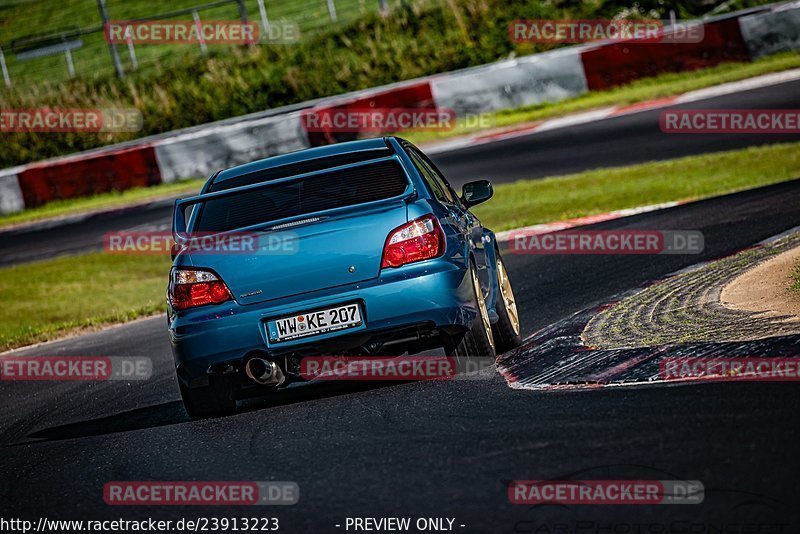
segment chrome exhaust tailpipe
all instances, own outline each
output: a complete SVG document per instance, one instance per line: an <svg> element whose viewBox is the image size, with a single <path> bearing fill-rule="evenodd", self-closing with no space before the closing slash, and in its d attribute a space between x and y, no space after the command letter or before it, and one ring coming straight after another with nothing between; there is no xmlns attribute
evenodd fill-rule
<svg viewBox="0 0 800 534"><path fill-rule="evenodd" d="M245 372L248 377L259 385L276 387L282 385L286 379L284 374L280 367L275 363L261 358L250 358L245 365Z"/></svg>

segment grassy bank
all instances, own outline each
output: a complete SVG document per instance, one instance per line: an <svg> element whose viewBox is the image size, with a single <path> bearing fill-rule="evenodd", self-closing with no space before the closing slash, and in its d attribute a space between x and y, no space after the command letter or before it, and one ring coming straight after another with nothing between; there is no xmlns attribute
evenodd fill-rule
<svg viewBox="0 0 800 534"><path fill-rule="evenodd" d="M560 177L498 185L493 199L475 210L485 224L497 231L536 223L570 218L647 204L718 195L800 177L800 142L724 153L683 158L678 160L602 170ZM54 338L72 332L107 324L123 322L162 311L166 281L170 262L167 256L117 256L96 253L26 264L22 266L0 269L0 292L4 314L0 316L0 350Z"/></svg>
<svg viewBox="0 0 800 534"><path fill-rule="evenodd" d="M0 292L4 313L0 318L0 350L51 339L69 332L89 329L97 326L124 322L163 311L166 286L170 260L169 256L125 256L94 253L73 257L62 258L2 269L3 277L0 281Z"/></svg>
<svg viewBox="0 0 800 534"><path fill-rule="evenodd" d="M573 175L497 185L493 199L474 210L484 224L496 231L510 229L539 223L585 216L620 209L670 201L703 198L784 181L800 177L800 143L788 143L677 159L618 168L596 170Z"/></svg>

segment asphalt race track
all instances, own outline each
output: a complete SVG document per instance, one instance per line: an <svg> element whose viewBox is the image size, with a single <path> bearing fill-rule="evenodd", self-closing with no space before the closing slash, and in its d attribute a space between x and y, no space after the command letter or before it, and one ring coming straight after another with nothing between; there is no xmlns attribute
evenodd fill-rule
<svg viewBox="0 0 800 534"><path fill-rule="evenodd" d="M456 532L667 532L666 526L677 525L685 532L798 532L800 460L798 456L800 393L794 383L737 383L539 392L513 390L496 374L485 373L484 379L357 387L334 384L290 389L268 400L251 403L236 416L190 423L181 407L162 316L21 351L29 355L147 356L154 360L154 379L143 382L66 383L5 382L0 393L4 405L15 407L0 414L1 437L0 503L6 517L81 519L274 516L280 519L281 530L292 532L343 532L347 516L453 517ZM715 258L800 225L800 180L595 225L596 229L624 228L701 230L707 247L701 255L605 256L505 255L520 307L525 335L627 289L701 261ZM702 504L658 506L517 506L510 503L505 490L510 480L562 478L584 472L587 479L682 479L702 481L706 496ZM300 488L300 501L296 506L246 508L106 507L101 496L105 482L126 480L209 480L296 481Z"/></svg>
<svg viewBox="0 0 800 534"><path fill-rule="evenodd" d="M432 158L456 187L470 180L487 178L496 183L564 174L597 168L625 165L697 154L742 148L747 146L798 140L798 135L756 135L750 134L686 135L664 134L659 127L660 108L603 120L592 123L513 138L436 154ZM161 201L147 206L95 215L70 222L63 221L40 228L22 230L0 231L0 267L50 257L102 249L103 235L111 231L134 230L150 230L169 227L172 210L171 201ZM800 109L800 80L785 83L677 106L677 108L753 109Z"/></svg>

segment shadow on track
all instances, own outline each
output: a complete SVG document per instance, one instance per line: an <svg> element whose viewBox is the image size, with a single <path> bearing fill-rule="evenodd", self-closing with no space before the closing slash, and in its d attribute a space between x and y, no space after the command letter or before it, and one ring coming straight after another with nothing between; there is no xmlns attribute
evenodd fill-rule
<svg viewBox="0 0 800 534"><path fill-rule="evenodd" d="M31 433L27 437L31 440L6 445L2 448L13 447L46 441L53 441L105 435L154 428L183 423L192 423L185 411L181 401L172 401L135 409L108 416L48 428ZM258 398L241 401L236 414L229 417L234 417L263 409L334 397L346 394L399 385L408 382L383 382L332 382L313 384L301 384Z"/></svg>

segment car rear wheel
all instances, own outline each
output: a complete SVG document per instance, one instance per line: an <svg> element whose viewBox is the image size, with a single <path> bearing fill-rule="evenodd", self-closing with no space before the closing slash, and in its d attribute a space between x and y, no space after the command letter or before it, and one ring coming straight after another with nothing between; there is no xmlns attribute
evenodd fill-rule
<svg viewBox="0 0 800 534"><path fill-rule="evenodd" d="M225 381L212 379L211 385L198 388L188 388L179 380L180 391L186 411L192 419L197 419L218 416L227 415L235 412L236 404L231 385Z"/></svg>
<svg viewBox="0 0 800 534"><path fill-rule="evenodd" d="M497 347L497 351L501 353L521 345L520 324L515 299L508 274L501 256L497 251L496 270L499 292L498 290L495 309L500 319L493 326L493 332Z"/></svg>
<svg viewBox="0 0 800 534"><path fill-rule="evenodd" d="M472 281L473 293L479 313L475 318L471 327L464 335L460 342L451 352L452 356L466 359L478 357L495 357L495 351L493 334L488 312L483 295L474 266L470 263L470 276Z"/></svg>

